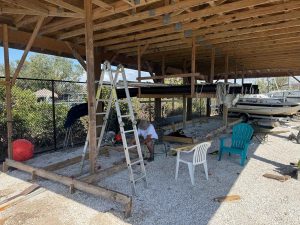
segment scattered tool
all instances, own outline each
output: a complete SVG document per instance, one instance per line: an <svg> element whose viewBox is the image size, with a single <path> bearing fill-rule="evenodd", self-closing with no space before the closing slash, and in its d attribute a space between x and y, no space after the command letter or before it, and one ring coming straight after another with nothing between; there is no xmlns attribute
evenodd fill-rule
<svg viewBox="0 0 300 225"><path fill-rule="evenodd" d="M291 178L291 176L287 175L282 176L280 175L276 175L267 173L263 175L264 177L277 180L281 182L283 182Z"/></svg>
<svg viewBox="0 0 300 225"><path fill-rule="evenodd" d="M214 198L214 201L221 202L225 202L236 201L241 199L239 195L228 195L230 196L226 196L218 197Z"/></svg>

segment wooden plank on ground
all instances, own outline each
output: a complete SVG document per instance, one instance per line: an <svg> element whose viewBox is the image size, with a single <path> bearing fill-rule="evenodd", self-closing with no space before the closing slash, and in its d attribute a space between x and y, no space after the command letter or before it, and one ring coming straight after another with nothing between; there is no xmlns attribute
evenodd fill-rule
<svg viewBox="0 0 300 225"><path fill-rule="evenodd" d="M75 156L77 157L67 159L63 161L48 165L48 166L42 168L48 171L53 171L61 169L80 162L82 158L81 154L80 156ZM85 159L88 159L89 158L89 154L87 153L85 157Z"/></svg>
<svg viewBox="0 0 300 225"><path fill-rule="evenodd" d="M106 169L102 170L95 174L90 175L86 177L81 178L80 180L89 183L95 183L102 179L103 179L114 174L126 169L127 167L127 165L126 160L124 163L124 159L123 159L118 162L115 163L115 165Z"/></svg>
<svg viewBox="0 0 300 225"><path fill-rule="evenodd" d="M26 195L23 195L16 198L4 204L0 205L0 212L5 210L15 205L27 200L28 199L29 199L37 195L38 195L43 192L47 190L43 188L39 188L39 189L32 192Z"/></svg>
<svg viewBox="0 0 300 225"><path fill-rule="evenodd" d="M23 163L8 159L6 159L5 163L7 167L12 167L29 173L33 173L38 176L60 183L78 190L92 194L101 197L117 202L123 205L125 210L125 216L128 217L131 215L132 198L125 194L115 191L102 187L93 185L65 176L61 175L48 171L30 166Z"/></svg>
<svg viewBox="0 0 300 225"><path fill-rule="evenodd" d="M168 142L177 142L182 143L193 144L194 142L193 138L191 137L178 137L165 135L165 136L162 137L162 140Z"/></svg>
<svg viewBox="0 0 300 225"><path fill-rule="evenodd" d="M286 175L276 175L267 173L263 175L264 177L277 180L281 182L282 182L286 181L291 178L290 176Z"/></svg>
<svg viewBox="0 0 300 225"><path fill-rule="evenodd" d="M226 196L218 197L214 198L214 201L221 202L225 202L236 201L241 199L239 195L230 195Z"/></svg>
<svg viewBox="0 0 300 225"><path fill-rule="evenodd" d="M18 194L12 196L0 202L0 205L4 205L3 204L8 202L18 197L27 195L34 191L40 187L38 184L34 184L28 187L24 190Z"/></svg>

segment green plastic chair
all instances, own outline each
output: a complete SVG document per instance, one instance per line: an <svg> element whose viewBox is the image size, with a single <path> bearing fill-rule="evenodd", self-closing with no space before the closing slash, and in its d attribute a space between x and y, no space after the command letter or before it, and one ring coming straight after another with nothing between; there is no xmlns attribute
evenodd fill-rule
<svg viewBox="0 0 300 225"><path fill-rule="evenodd" d="M233 132L231 138L231 146L229 147L225 146L225 139L229 137L224 137L220 139L220 143L219 160L220 162L223 153L228 152L230 156L230 154L239 154L241 158L240 162L241 166L243 166L247 157L247 153L249 145L250 142L254 131L251 125L245 123L241 123L236 125L233 127Z"/></svg>

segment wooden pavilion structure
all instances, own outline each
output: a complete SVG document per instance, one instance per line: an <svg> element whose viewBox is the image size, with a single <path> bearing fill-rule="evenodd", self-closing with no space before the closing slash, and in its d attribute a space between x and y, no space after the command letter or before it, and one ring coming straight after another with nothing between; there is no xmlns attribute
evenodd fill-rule
<svg viewBox="0 0 300 225"><path fill-rule="evenodd" d="M141 71L145 70L150 72L152 76L157 76L155 80L161 82L166 78L173 76L184 77L186 83L191 83L192 91L197 78L210 83L217 79L227 79L284 76L294 76L300 73L300 0L294 0L82 0L0 0L0 40L4 48L5 70L6 81L2 83L6 88L7 123L8 131L8 153L11 160L12 117L11 112L11 90L25 61L29 51L38 52L60 56L75 58L87 70L88 84L89 126L89 150L90 170L91 174L95 173L96 147L95 80L99 79L101 62L108 60L115 64L121 63L126 67L138 70L138 79L142 80ZM10 73L8 47L25 50L14 74ZM160 98L156 99L157 110L160 110ZM190 111L192 101L188 100L188 111ZM65 183L69 185L74 184L69 180ZM46 175L47 178L60 179Z"/></svg>

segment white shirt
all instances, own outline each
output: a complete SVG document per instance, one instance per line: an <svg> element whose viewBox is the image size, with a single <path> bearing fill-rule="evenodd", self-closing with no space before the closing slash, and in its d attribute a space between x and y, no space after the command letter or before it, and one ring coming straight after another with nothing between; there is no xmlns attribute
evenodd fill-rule
<svg viewBox="0 0 300 225"><path fill-rule="evenodd" d="M146 130L141 130L143 129L138 128L138 135L144 137L142 138L146 139L148 135L151 135L151 138L154 139L158 139L158 136L153 125L151 123Z"/></svg>

